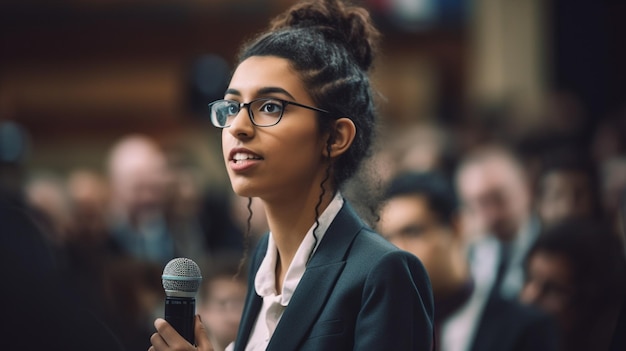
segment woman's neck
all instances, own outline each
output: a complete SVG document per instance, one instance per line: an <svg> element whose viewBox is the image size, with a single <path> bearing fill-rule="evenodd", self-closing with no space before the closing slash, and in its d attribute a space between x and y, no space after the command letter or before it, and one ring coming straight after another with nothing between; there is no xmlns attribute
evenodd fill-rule
<svg viewBox="0 0 626 351"><path fill-rule="evenodd" d="M327 208L333 197L333 192L327 191L320 203L319 200L319 193L312 192L299 196L294 196L282 201L278 200L264 201L268 224L278 251L279 259L276 272L278 285L282 285L283 278L307 232L316 221L316 206L318 216Z"/></svg>

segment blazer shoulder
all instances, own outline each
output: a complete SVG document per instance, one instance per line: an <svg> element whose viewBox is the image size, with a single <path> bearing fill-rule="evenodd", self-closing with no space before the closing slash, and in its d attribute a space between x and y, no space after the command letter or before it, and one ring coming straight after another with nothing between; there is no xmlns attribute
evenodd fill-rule
<svg viewBox="0 0 626 351"><path fill-rule="evenodd" d="M350 250L346 260L347 264L346 269L357 275L359 273L363 274L363 278L371 283L382 280L383 281L390 277L395 277L399 279L404 279L400 276L409 277L417 287L420 290L428 295L428 300L432 300L432 296L429 276L424 266L418 257L406 251L401 250L386 240L379 234L365 227L356 237Z"/></svg>
<svg viewBox="0 0 626 351"><path fill-rule="evenodd" d="M354 241L350 251L351 256L360 256L372 263L381 261L393 260L397 259L417 262L421 264L420 260L414 255L398 248L386 240L381 235L366 227L364 227L359 232Z"/></svg>

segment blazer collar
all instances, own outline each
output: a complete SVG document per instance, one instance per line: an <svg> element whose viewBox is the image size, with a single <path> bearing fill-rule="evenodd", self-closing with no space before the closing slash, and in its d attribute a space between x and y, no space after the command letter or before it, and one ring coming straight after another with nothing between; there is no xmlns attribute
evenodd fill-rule
<svg viewBox="0 0 626 351"><path fill-rule="evenodd" d="M296 350L307 334L307 332L317 319L345 264L346 257L350 247L356 235L365 225L358 217L349 204L345 203L343 207L329 227L316 252L311 259L303 276L270 341L267 350Z"/></svg>
<svg viewBox="0 0 626 351"><path fill-rule="evenodd" d="M318 248L310 261L304 274L269 343L267 350L295 350L305 336L307 331L315 321L345 264L345 260L350 247L359 230L366 226L357 215L347 201L346 201L328 229ZM248 279L248 293L235 347L235 351L244 351L262 304L262 299L256 293L254 289L254 278L267 249L267 235L259 243L257 250L251 266L253 274Z"/></svg>

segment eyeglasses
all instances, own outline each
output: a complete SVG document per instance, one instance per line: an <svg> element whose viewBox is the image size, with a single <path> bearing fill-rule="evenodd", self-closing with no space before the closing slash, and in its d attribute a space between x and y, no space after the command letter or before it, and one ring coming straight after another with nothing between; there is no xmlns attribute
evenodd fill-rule
<svg viewBox="0 0 626 351"><path fill-rule="evenodd" d="M226 128L230 126L235 118L242 108L247 108L249 117L254 126L265 127L273 126L280 122L287 104L305 108L327 114L331 112L318 108L280 99L272 98L259 98L246 103L242 103L231 100L218 100L209 104L210 114L210 118L213 125L219 128Z"/></svg>

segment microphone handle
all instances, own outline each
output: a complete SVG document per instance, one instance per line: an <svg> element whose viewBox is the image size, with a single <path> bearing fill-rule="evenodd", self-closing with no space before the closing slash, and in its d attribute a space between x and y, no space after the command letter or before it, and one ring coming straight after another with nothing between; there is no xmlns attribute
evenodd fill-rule
<svg viewBox="0 0 626 351"><path fill-rule="evenodd" d="M165 302L165 319L169 324L173 326L176 331L187 340L190 344L195 345L194 330L195 300L194 298L182 297L171 297L167 296Z"/></svg>

